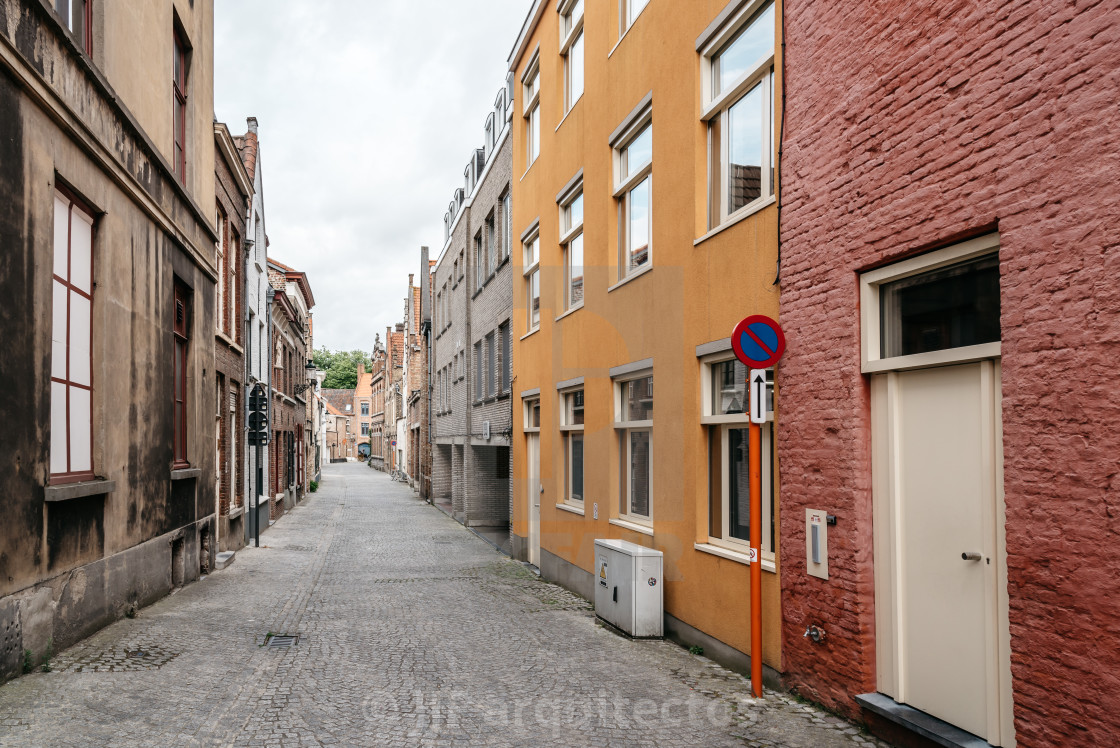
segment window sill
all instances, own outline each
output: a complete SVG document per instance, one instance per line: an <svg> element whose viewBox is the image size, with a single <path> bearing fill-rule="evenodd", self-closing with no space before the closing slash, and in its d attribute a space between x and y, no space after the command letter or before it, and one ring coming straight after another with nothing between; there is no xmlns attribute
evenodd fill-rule
<svg viewBox="0 0 1120 748"><path fill-rule="evenodd" d="M533 166L539 158L539 156L535 160L534 158L533 162L529 164L520 178L519 182L524 180L531 170Z"/></svg>
<svg viewBox="0 0 1120 748"><path fill-rule="evenodd" d="M242 505L242 507L235 507L230 510L228 514L229 519L235 519L245 513L245 509Z"/></svg>
<svg viewBox="0 0 1120 748"><path fill-rule="evenodd" d="M701 425L741 424L750 425L750 416L746 413L740 414L705 415L701 417Z"/></svg>
<svg viewBox="0 0 1120 748"><path fill-rule="evenodd" d="M747 218L758 213L776 202L776 197L772 195L756 204L752 207L735 216L698 238L694 240L694 247L698 246L702 243L713 237L734 226Z"/></svg>
<svg viewBox="0 0 1120 748"><path fill-rule="evenodd" d="M632 273L608 288L607 291L609 293L635 280L652 271L653 267L651 263L643 268Z"/></svg>
<svg viewBox="0 0 1120 748"><path fill-rule="evenodd" d="M540 331L540 327L538 326L519 338L519 341L523 341L527 338L536 333Z"/></svg>
<svg viewBox="0 0 1120 748"><path fill-rule="evenodd" d="M572 307L560 315L554 318L554 321L557 322L567 317L577 311L584 308L584 302L581 301L578 305Z"/></svg>
<svg viewBox="0 0 1120 748"><path fill-rule="evenodd" d="M652 537L654 534L653 527L618 518L609 518L609 524L617 526Z"/></svg>
<svg viewBox="0 0 1120 748"><path fill-rule="evenodd" d="M244 355L243 348L239 345L231 338L222 331L216 329L215 336L235 352L239 355Z"/></svg>
<svg viewBox="0 0 1120 748"><path fill-rule="evenodd" d="M648 6L648 3L639 13L632 23L628 26L608 55L609 60L610 58L622 43L629 33L637 24Z"/></svg>
<svg viewBox="0 0 1120 748"><path fill-rule="evenodd" d="M182 469L172 469L170 479L173 481L196 479L201 477L201 468L184 468Z"/></svg>
<svg viewBox="0 0 1120 748"><path fill-rule="evenodd" d="M105 495L116 491L116 482L111 480L93 480L45 487L45 502L59 502L88 497Z"/></svg>
<svg viewBox="0 0 1120 748"><path fill-rule="evenodd" d="M693 549L742 564L748 566L750 565L749 556L744 553L705 543L695 543ZM762 570L774 573L776 573L776 565L774 560L763 557L761 563Z"/></svg>
<svg viewBox="0 0 1120 748"><path fill-rule="evenodd" d="M572 513L581 516L585 516L585 511L583 507L578 505L566 503L556 504L556 508L563 511Z"/></svg>
<svg viewBox="0 0 1120 748"><path fill-rule="evenodd" d="M567 119L570 114L575 110L575 108L583 98L582 92L573 104L569 107L561 121L557 126L553 132L558 132L560 128L564 123Z"/></svg>

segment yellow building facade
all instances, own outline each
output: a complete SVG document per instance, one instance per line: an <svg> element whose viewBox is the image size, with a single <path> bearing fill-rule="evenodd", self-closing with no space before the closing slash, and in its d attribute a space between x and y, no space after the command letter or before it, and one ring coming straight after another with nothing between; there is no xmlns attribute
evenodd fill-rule
<svg viewBox="0 0 1120 748"><path fill-rule="evenodd" d="M780 9L772 0L606 1L537 0L509 59L513 98L513 234L521 237L521 252L514 252L514 418L512 535L515 555L539 566L544 577L592 597L595 538L625 539L664 552L664 599L668 634L734 663L750 653L746 458L745 369L733 362L729 337L736 323L752 313L778 317L776 139L780 124ZM763 660L781 671L776 466L770 424L764 427Z"/></svg>

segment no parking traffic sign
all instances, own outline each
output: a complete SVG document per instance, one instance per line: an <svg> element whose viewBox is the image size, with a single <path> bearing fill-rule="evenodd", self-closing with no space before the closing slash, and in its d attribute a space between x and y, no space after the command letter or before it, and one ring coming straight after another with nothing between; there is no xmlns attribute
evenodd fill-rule
<svg viewBox="0 0 1120 748"><path fill-rule="evenodd" d="M731 339L732 347L737 358L750 369L748 380L751 394L749 452L750 580L751 652L762 652L762 622L761 567L760 560L761 546L762 503L761 497L762 451L761 424L766 421L767 368L772 367L783 355L786 344L784 334L777 322L763 315L752 315L741 321L734 329ZM762 696L762 657L751 660L751 693L756 697Z"/></svg>
<svg viewBox="0 0 1120 748"><path fill-rule="evenodd" d="M735 328L731 337L732 348L738 359L750 369L766 369L774 365L783 355L786 344L784 334L777 322L763 315L752 315L741 321Z"/></svg>

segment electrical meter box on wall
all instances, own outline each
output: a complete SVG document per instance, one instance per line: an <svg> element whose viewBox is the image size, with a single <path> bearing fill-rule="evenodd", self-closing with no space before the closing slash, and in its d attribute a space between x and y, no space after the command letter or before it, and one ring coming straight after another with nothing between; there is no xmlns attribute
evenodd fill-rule
<svg viewBox="0 0 1120 748"><path fill-rule="evenodd" d="M806 509L806 557L807 573L812 576L827 580L829 578L828 574L827 513L820 510Z"/></svg>
<svg viewBox="0 0 1120 748"><path fill-rule="evenodd" d="M636 638L659 638L663 636L663 553L623 540L595 539L595 590L595 608L597 616L618 629Z"/></svg>

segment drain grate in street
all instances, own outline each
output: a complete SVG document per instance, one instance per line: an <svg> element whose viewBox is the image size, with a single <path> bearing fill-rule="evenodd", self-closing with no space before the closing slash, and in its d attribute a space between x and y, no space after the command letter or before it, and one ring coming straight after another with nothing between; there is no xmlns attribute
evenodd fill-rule
<svg viewBox="0 0 1120 748"><path fill-rule="evenodd" d="M285 649L290 648L298 644L300 638L299 634L292 635L282 634L270 634L266 637L265 646L271 649Z"/></svg>

